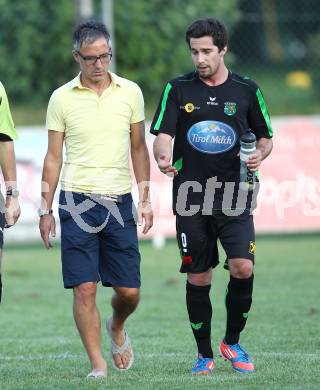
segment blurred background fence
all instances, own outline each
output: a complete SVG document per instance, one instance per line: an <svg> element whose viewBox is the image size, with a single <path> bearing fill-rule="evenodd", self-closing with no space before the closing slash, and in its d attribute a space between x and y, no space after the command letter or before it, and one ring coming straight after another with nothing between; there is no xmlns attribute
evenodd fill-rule
<svg viewBox="0 0 320 390"><path fill-rule="evenodd" d="M197 17L213 16L225 21L230 33L230 50L227 60L229 67L235 72L252 77L260 84L267 100L271 115L298 114L317 114L320 94L320 84L318 66L320 55L320 1L316 0L227 0L133 0L60 0L50 1L34 0L22 1L0 0L0 76L7 88L18 124L42 124L44 120L44 110L49 97L53 90L73 77L77 69L71 57L71 34L74 24L81 19L93 17L113 24L117 71L121 75L139 83L145 95L148 116L152 115L160 91L167 80L191 69L191 61L184 39L185 28Z"/></svg>
<svg viewBox="0 0 320 390"><path fill-rule="evenodd" d="M141 87L145 97L147 120L151 118L166 80L193 69L184 35L187 27L195 18L211 16L221 19L227 25L230 36L230 46L226 61L232 71L253 78L263 90L277 135L272 157L263 164L259 214L256 219L258 231L308 231L320 230L320 178L319 174L320 120L319 112L320 82L318 67L320 56L320 0L314 0L200 0L57 0L53 1L33 0L22 1L0 0L0 79L6 86L15 122L18 126L21 136L16 145L23 214L16 228L7 234L9 238L23 240L27 237L38 236L36 211L39 204L41 167L46 148L45 115L46 106L52 91L74 77L78 69L71 56L72 45L71 36L74 25L80 20L93 18L104 21L111 29L114 55L112 66L118 74L137 82ZM151 235L162 237L174 234L174 221L170 210L171 200L171 181L159 173L153 162L152 171L156 224ZM150 137L147 143L151 149L152 141Z"/></svg>

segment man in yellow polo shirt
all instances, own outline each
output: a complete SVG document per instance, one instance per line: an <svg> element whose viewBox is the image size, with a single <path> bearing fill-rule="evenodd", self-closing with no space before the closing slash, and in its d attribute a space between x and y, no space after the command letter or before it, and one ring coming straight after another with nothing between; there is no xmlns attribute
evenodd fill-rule
<svg viewBox="0 0 320 390"><path fill-rule="evenodd" d="M42 180L43 184L42 206L39 211L41 236L47 248L52 247L49 235L55 235L55 222L52 210L52 204L63 161L63 143L66 148L66 160L62 171L59 213L61 225L62 270L65 288L72 288L74 295L74 318L92 367L89 378L106 377L106 363L101 350L100 329L100 316L95 302L97 282L101 280L102 285L114 287L112 302L113 314L105 323L111 339L111 351L114 367L121 371L129 369L133 362L133 353L130 340L124 326L125 321L138 305L140 282L140 256L138 248L135 213L132 200L129 155L130 149L133 168L139 191L138 224L143 224L143 234L152 227L153 217L150 205L149 192L150 167L144 132L144 106L142 93L138 85L108 71L112 53L109 33L103 24L92 21L77 25L73 35L73 57L80 67L80 73L76 78L54 91L49 102L47 114L47 126L49 135L48 148L44 163Z"/></svg>
<svg viewBox="0 0 320 390"><path fill-rule="evenodd" d="M5 202L0 191L0 303L2 296L2 290L1 267L4 228L8 228L15 224L20 215L20 209L18 199L19 193L17 189L16 178L16 165L13 140L17 138L17 133L14 126L5 89L2 83L0 81L0 165L6 188L6 198Z"/></svg>

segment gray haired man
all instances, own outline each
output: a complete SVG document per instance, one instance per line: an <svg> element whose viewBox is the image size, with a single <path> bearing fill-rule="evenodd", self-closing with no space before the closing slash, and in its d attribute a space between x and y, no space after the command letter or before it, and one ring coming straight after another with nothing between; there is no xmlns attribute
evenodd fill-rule
<svg viewBox="0 0 320 390"><path fill-rule="evenodd" d="M111 340L112 361L115 368L122 371L129 369L133 362L133 351L125 326L125 321L138 305L140 282L140 257L138 246L136 223L132 211L131 181L128 160L130 149L133 168L139 191L138 218L145 234L151 228L153 218L149 198L149 178L150 172L148 151L145 143L143 98L140 88L134 83L108 71L112 55L109 34L103 23L87 22L77 26L73 36L74 49L73 56L80 68L80 73L76 78L54 91L50 99L47 114L47 127L49 131L48 151L44 162L42 182L47 183L48 191L42 193L43 203L40 213L40 232L46 247L50 248L49 234L55 235L55 223L51 208L63 161L62 156L63 143L66 143L66 160L61 179L60 207L62 267L65 288L73 288L74 300L74 318L92 367L89 378L106 377L106 363L101 350L100 331L100 316L96 304L97 281L101 281L102 285L113 288L114 294L111 302L113 313L106 324ZM73 211L84 205L81 213L82 223ZM69 208L71 198L74 209ZM120 218L115 218L116 209Z"/></svg>

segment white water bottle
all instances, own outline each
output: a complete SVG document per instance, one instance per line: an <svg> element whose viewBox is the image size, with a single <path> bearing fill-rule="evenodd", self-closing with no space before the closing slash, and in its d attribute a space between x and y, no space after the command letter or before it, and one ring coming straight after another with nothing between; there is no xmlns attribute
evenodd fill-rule
<svg viewBox="0 0 320 390"><path fill-rule="evenodd" d="M256 178L255 177L255 172L250 171L246 163L249 157L250 156L255 153L256 149L256 138L255 134L248 129L240 138L240 188L247 191L253 191L255 187Z"/></svg>

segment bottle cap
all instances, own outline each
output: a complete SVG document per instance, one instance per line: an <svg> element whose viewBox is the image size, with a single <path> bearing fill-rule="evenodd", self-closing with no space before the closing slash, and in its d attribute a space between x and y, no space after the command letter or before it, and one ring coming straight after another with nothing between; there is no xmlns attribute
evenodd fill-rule
<svg viewBox="0 0 320 390"><path fill-rule="evenodd" d="M249 130L247 131L241 136L240 141L244 143L252 143L256 141L256 137L254 133L253 133Z"/></svg>

